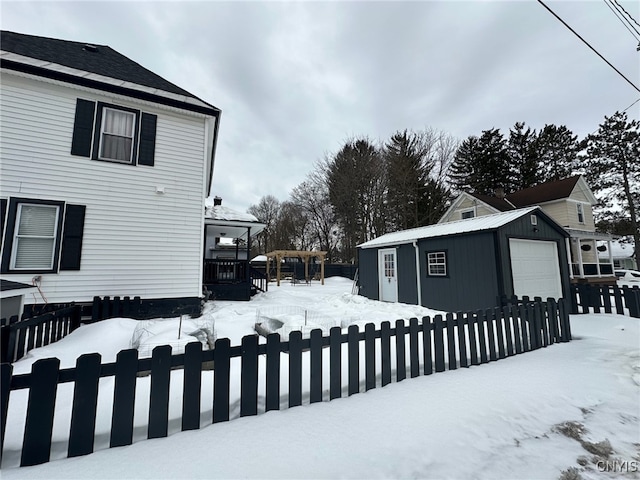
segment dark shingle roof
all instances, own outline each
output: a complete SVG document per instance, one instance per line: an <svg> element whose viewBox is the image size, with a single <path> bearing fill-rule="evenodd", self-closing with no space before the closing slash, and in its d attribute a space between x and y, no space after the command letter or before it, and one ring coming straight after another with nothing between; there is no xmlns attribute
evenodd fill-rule
<svg viewBox="0 0 640 480"><path fill-rule="evenodd" d="M545 182L545 183L509 194L503 199L493 196L471 193L472 196L502 212L525 207L538 205L547 202L567 198L570 196L581 176L574 176L561 180Z"/></svg>
<svg viewBox="0 0 640 480"><path fill-rule="evenodd" d="M497 197L472 193L471 195L476 198L489 205L495 208L499 211L503 212L515 209L514 206L509 203L505 200Z"/></svg>
<svg viewBox="0 0 640 480"><path fill-rule="evenodd" d="M76 69L118 79L177 94L196 98L192 94L168 81L114 50L107 45L94 45L96 50L84 48L88 43L55 39L35 36L6 31L1 32L0 46L2 50L28 57L59 64Z"/></svg>
<svg viewBox="0 0 640 480"><path fill-rule="evenodd" d="M516 207L520 208L569 197L581 176L574 176L561 180L546 182L542 184L515 192L506 196L509 202L513 203Z"/></svg>

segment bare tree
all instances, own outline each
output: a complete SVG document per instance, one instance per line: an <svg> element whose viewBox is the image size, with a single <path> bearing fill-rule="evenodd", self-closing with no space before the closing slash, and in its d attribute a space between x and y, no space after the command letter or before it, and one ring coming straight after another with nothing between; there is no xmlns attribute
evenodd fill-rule
<svg viewBox="0 0 640 480"><path fill-rule="evenodd" d="M325 172L325 163L317 162L314 169L301 184L294 188L291 194L291 200L303 210L308 218L311 237L310 242L310 248L317 248L322 251L327 251L327 260L332 263L337 243L338 228L332 206L329 200L329 195Z"/></svg>

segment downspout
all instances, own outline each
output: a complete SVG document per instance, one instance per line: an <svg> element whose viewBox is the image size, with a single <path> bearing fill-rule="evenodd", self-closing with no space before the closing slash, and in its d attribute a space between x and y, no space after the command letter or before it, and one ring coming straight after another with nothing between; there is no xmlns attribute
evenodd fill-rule
<svg viewBox="0 0 640 480"><path fill-rule="evenodd" d="M420 258L419 251L417 243L417 240L413 240L413 245L415 250L416 270L416 275L417 295L418 305L422 306L421 284L420 263Z"/></svg>

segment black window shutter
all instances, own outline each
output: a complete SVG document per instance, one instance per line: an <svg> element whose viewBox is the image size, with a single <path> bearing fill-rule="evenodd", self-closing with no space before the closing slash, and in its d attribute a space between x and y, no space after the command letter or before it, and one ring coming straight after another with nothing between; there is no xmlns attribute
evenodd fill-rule
<svg viewBox="0 0 640 480"><path fill-rule="evenodd" d="M91 153L92 139L95 110L95 102L81 99L77 99L73 134L72 139L71 154L79 156L90 157Z"/></svg>
<svg viewBox="0 0 640 480"><path fill-rule="evenodd" d="M60 270L80 270L81 256L85 214L86 207L83 205L73 205L69 204L66 206L60 265Z"/></svg>
<svg viewBox="0 0 640 480"><path fill-rule="evenodd" d="M154 166L155 143L157 116L152 114L142 112L141 122L140 139L138 158L138 165Z"/></svg>
<svg viewBox="0 0 640 480"><path fill-rule="evenodd" d="M6 220L7 212L6 213L7 205L7 199L0 199L0 245L2 244L4 237L4 229Z"/></svg>
<svg viewBox="0 0 640 480"><path fill-rule="evenodd" d="M3 218L3 222L6 222L6 233L3 238L3 242L2 255L0 269L1 273L8 273L9 269L15 225L17 210L17 202L13 199L9 204L8 211L5 218ZM3 212L6 210L3 206Z"/></svg>

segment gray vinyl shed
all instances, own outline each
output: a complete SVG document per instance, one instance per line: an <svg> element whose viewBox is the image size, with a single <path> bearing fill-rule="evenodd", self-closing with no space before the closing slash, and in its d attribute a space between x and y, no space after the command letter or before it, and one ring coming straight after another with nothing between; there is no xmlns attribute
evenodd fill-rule
<svg viewBox="0 0 640 480"><path fill-rule="evenodd" d="M531 207L512 211L390 233L369 241L358 246L359 264L359 294L371 299L420 305L446 311L467 311L495 307L500 296L569 298L569 267L567 257L567 243L568 233L538 207Z"/></svg>

